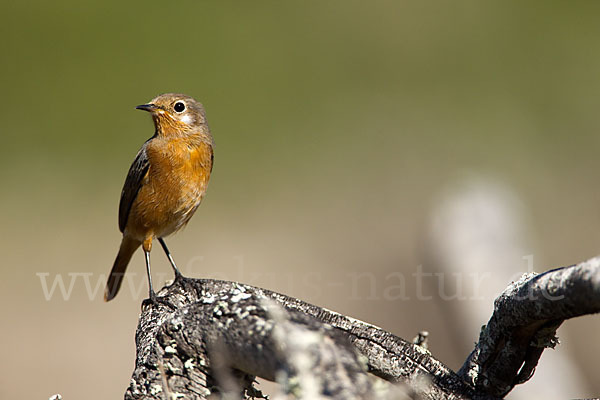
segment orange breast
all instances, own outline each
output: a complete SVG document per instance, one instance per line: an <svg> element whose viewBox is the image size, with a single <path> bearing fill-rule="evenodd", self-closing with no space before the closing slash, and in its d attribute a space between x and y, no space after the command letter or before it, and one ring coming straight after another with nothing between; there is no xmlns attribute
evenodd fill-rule
<svg viewBox="0 0 600 400"><path fill-rule="evenodd" d="M149 163L149 169L131 209L127 229L128 233L142 241L151 237L163 237L175 232L183 227L189 220L199 205L205 193L208 183L212 166L212 146L204 142L194 142L187 138L165 138L157 137L148 143L147 152Z"/></svg>

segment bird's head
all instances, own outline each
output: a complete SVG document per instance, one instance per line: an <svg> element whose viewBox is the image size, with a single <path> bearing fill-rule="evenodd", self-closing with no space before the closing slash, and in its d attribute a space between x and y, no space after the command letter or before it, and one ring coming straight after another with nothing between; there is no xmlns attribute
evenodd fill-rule
<svg viewBox="0 0 600 400"><path fill-rule="evenodd" d="M150 101L149 103L137 106L136 109L151 112L156 129L158 135L173 136L187 135L197 133L205 133L210 135L206 120L204 108L201 104L191 97L183 94L167 93L158 96Z"/></svg>

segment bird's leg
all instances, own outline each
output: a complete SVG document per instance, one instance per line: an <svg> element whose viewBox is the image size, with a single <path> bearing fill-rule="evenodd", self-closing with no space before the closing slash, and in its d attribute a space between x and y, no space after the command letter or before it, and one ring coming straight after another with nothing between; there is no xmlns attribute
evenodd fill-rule
<svg viewBox="0 0 600 400"><path fill-rule="evenodd" d="M167 257L168 258L173 269L175 274L175 281L179 280L182 276L181 272L179 270L176 265L174 260L163 238L158 238L158 240L162 247Z"/></svg>
<svg viewBox="0 0 600 400"><path fill-rule="evenodd" d="M148 303L151 303L157 307L159 303L165 305L173 310L178 308L172 304L167 300L161 297L157 296L153 288L151 273L150 264L150 251L145 249L144 249L146 264L148 278L149 290L149 298L142 302L142 307Z"/></svg>
<svg viewBox="0 0 600 400"><path fill-rule="evenodd" d="M158 238L158 242L159 241L163 249L169 260L174 271L175 275L174 283L180 284L184 291L194 293L196 288L191 284L190 280L184 277L177 267L173 258L163 238Z"/></svg>
<svg viewBox="0 0 600 400"><path fill-rule="evenodd" d="M150 263L150 253L149 249L148 251L144 249L145 259L147 272L149 289L149 298L151 302L155 303L157 298L156 293L155 293L153 288L151 272Z"/></svg>

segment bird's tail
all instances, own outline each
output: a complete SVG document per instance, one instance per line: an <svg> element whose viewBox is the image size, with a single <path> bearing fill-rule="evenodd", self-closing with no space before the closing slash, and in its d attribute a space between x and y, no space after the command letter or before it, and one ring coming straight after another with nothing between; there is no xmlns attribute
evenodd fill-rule
<svg viewBox="0 0 600 400"><path fill-rule="evenodd" d="M131 259L133 254L142 243L127 236L124 236L121 243L119 251L115 260L106 285L104 297L104 301L109 301L115 297L119 290L127 267Z"/></svg>

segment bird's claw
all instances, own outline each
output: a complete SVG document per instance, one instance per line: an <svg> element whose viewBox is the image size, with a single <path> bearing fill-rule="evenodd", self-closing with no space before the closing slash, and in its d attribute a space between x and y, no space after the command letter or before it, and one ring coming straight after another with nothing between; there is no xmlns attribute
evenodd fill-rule
<svg viewBox="0 0 600 400"><path fill-rule="evenodd" d="M157 307L161 304L171 309L176 311L177 307L163 297L159 297L154 293L152 293L149 298L143 300L142 303L142 311L146 306L151 305Z"/></svg>

